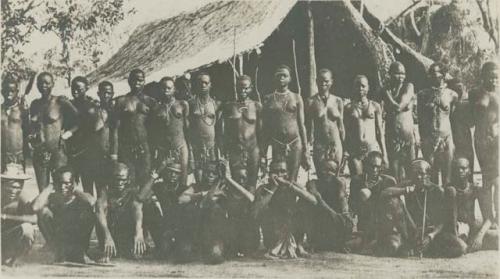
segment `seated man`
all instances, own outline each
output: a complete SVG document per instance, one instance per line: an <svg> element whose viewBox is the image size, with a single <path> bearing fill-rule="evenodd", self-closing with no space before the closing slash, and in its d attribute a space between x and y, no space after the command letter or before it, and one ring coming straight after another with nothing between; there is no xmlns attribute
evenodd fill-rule
<svg viewBox="0 0 500 279"><path fill-rule="evenodd" d="M117 255L123 257L139 257L146 251L146 245L144 241L143 228L142 224L143 218L142 204L136 200L138 188L131 183L129 168L124 163L116 163L112 169L112 178L108 189L103 189L99 196L96 207L97 215L97 234L102 255L98 262L107 263L111 257Z"/></svg>
<svg viewBox="0 0 500 279"><path fill-rule="evenodd" d="M32 204L32 210L38 214L38 225L49 247L53 249L55 253L55 258L57 262L67 261L71 262L86 263L88 260L86 253L89 245L90 237L95 221L95 216L93 212L93 208L95 201L92 195L84 192L81 189L75 188L75 180L73 171L68 166L64 166L57 169L54 173L54 184L47 187L36 197Z"/></svg>
<svg viewBox="0 0 500 279"><path fill-rule="evenodd" d="M150 233L155 244L156 255L160 258L167 258L174 244L174 239L177 232L179 220L177 212L178 208L178 198L186 189L186 185L183 184L181 163L163 161L158 168L152 175L150 179L140 191L138 195L138 201L143 202L144 222Z"/></svg>
<svg viewBox="0 0 500 279"><path fill-rule="evenodd" d="M252 202L254 198L252 194L242 186L230 178L229 166L227 162L212 161L205 164L201 183L193 185L181 194L179 198L179 229L176 238L176 243L178 260L183 261L191 260L194 253L200 251L203 255L204 259L207 263L216 264L221 263L225 257L229 256L226 246L230 246L229 240L231 235L227 208L228 200L231 200L233 194L230 189L234 189L244 197Z"/></svg>
<svg viewBox="0 0 500 279"><path fill-rule="evenodd" d="M295 217L297 210L296 198L298 197L313 205L317 204L316 198L303 187L287 180L288 178L287 163L282 160L275 160L271 162L269 173L269 183L263 185L258 188L255 195L255 200L252 206L251 212L251 216L256 219L261 225L264 238L264 244L268 252L266 255L271 258L277 257L284 258L297 258L297 256L306 256L310 255L304 249L301 239L297 242L293 234L302 231L297 228L298 223Z"/></svg>
<svg viewBox="0 0 500 279"><path fill-rule="evenodd" d="M302 213L303 226L307 234L307 238L314 252L315 251L345 251L345 243L351 235L353 227L353 219L349 211L345 181L337 177L338 165L333 159L325 159L319 162L318 179L309 181L306 186L307 190L316 197L317 203L315 207L310 204L305 202L301 199L299 203L302 207L301 213ZM303 239L303 235L299 235L297 239Z"/></svg>
<svg viewBox="0 0 500 279"><path fill-rule="evenodd" d="M31 213L31 209L27 200L21 193L22 192L25 180L30 179L30 177L24 173L22 165L12 163L6 165L5 170L1 175L1 227L2 237L1 248L2 264L9 265L13 265L16 259L29 251L32 247L34 240L34 229L33 224L36 224L36 216Z"/></svg>
<svg viewBox="0 0 500 279"><path fill-rule="evenodd" d="M498 250L498 229L492 229L492 221L486 217L478 228L475 217L475 202L478 196L477 189L473 187L471 176L471 168L468 160L464 157L459 157L454 160L452 167L452 173L451 182L447 190L451 192L452 202L447 206L450 206L451 217L450 221L452 222L453 234L465 241L469 242L468 251L487 250Z"/></svg>
<svg viewBox="0 0 500 279"><path fill-rule="evenodd" d="M381 196L393 201L392 197L397 197L404 195L406 209L401 202L397 203L393 202L391 206L400 210L396 210L400 214L408 214L409 225L408 228L409 239L400 241L399 245L404 245L412 249L417 253L421 255L433 257L448 257L446 258L458 257L464 254L467 246L465 242L457 236L456 229L451 218L450 210L447 205L452 205L455 192L451 186L444 190L441 186L435 184L430 181L431 172L431 168L430 164L423 160L417 159L411 163L410 177L410 181L406 182L399 186L386 188L382 192ZM395 214L390 219L395 220L403 218ZM394 242L392 247L396 250L397 248ZM395 226L393 230L402 229ZM385 215L391 215L387 211Z"/></svg>
<svg viewBox="0 0 500 279"><path fill-rule="evenodd" d="M375 151L369 152L363 162L363 169L364 173L355 176L351 179L350 186L349 206L358 219L357 228L357 236L350 240L348 246L353 252L366 253L371 253L376 243L376 229L378 216L378 206L380 203L380 194L382 190L388 187L394 187L396 183L395 179L390 176L382 174L383 157L382 153Z"/></svg>

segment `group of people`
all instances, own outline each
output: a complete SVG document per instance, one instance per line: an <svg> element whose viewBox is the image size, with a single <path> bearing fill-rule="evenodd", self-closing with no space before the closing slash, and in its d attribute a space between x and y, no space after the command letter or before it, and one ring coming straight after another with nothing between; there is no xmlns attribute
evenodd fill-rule
<svg viewBox="0 0 500 279"><path fill-rule="evenodd" d="M32 247L34 240L34 223L38 226L56 261L87 262L90 237L95 227L100 255L94 260L106 264L114 257L138 258L152 250L157 257L186 262L202 257L207 263L219 263L231 257L254 256L264 249L266 257L292 258L318 251L350 252L386 256L430 256L457 257L469 251L498 248L498 131L499 71L497 63L488 62L483 65L478 88L469 92L458 82L447 81L445 65L434 63L428 70L430 87L417 93L407 80L403 63L394 62L389 69L390 76L377 101L369 98L369 80L361 74L354 78L349 100L335 95L332 89L334 78L331 70L323 69L317 73L317 94L305 100L290 90L291 70L285 65L278 66L274 74L274 91L262 97L262 102L252 99L254 89L250 76L242 75L237 79L237 99L223 103L215 99L209 74L202 72L195 76L192 97L179 99L174 78L164 77L159 82L159 92L145 94L145 73L137 69L131 71L128 78L130 93L115 97L112 82L104 81L98 84L98 101L86 95L90 84L85 77L75 77L71 84L72 99L53 95L54 77L45 71L37 76L36 84L41 97L27 104L19 93L19 81L7 76L2 81L2 215L2 264L10 264ZM31 200L22 194L24 181L31 178L25 174L26 156L30 151L40 195ZM474 144L483 178L481 188L473 184ZM313 164L317 177L302 185L297 180L300 167L309 171ZM476 220L475 201L480 205L482 220ZM267 183L258 186L260 175L267 177ZM154 244L154 250L145 240L149 234ZM190 172L194 175L194 183L187 185ZM268 163L268 147L272 148L272 161ZM350 180L343 177L347 166Z"/></svg>

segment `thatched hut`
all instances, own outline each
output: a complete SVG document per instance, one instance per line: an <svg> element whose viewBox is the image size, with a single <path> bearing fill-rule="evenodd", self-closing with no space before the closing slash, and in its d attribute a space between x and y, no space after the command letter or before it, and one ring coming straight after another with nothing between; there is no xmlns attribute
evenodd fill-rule
<svg viewBox="0 0 500 279"><path fill-rule="evenodd" d="M326 67L332 69L336 78L335 89L338 95L348 96L353 77L358 74L365 74L369 77L374 93L383 84L389 64L396 59L402 61L407 65L409 79L415 82L419 88L423 83L424 70L432 61L415 52L389 31L381 29L375 17L357 3L346 1L325 1L311 2L288 0L260 0L256 1L220 1L210 3L193 12L180 14L174 17L145 24L136 29L125 44L103 65L88 76L93 83L106 79L115 81L118 94L127 92L126 77L131 68L141 68L146 72L148 81L157 80L166 75L181 75L188 72L195 73L201 70L209 72L212 76L214 87L217 97L224 99L232 98L234 91L234 75L247 74L257 80L257 87L262 94L268 92L272 89L271 79L274 68L279 64L287 64L294 70L299 82L294 84L293 89L307 96L313 93L316 69Z"/></svg>

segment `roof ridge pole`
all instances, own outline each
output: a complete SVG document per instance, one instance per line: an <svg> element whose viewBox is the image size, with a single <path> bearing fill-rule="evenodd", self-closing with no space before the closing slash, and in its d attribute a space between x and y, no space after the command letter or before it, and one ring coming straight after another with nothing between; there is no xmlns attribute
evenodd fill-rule
<svg viewBox="0 0 500 279"><path fill-rule="evenodd" d="M306 5L307 9L306 14L307 25L308 57L308 87L304 97L307 98L313 95L313 92L317 92L316 81L316 68L315 45L314 23L314 19L311 5L311 1L309 0Z"/></svg>

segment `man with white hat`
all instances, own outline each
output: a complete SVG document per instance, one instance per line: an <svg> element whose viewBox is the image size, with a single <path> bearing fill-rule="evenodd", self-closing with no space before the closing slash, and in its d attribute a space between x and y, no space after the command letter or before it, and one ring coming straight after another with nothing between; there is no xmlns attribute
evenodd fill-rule
<svg viewBox="0 0 500 279"><path fill-rule="evenodd" d="M2 264L8 265L12 265L18 257L24 254L30 250L34 241L34 230L33 226L36 222L36 217L32 212L30 205L25 196L21 194L24 185L24 181L31 178L24 173L22 165L11 163L5 166L5 171L0 175L1 179L1 227L2 243L1 247L2 259Z"/></svg>

